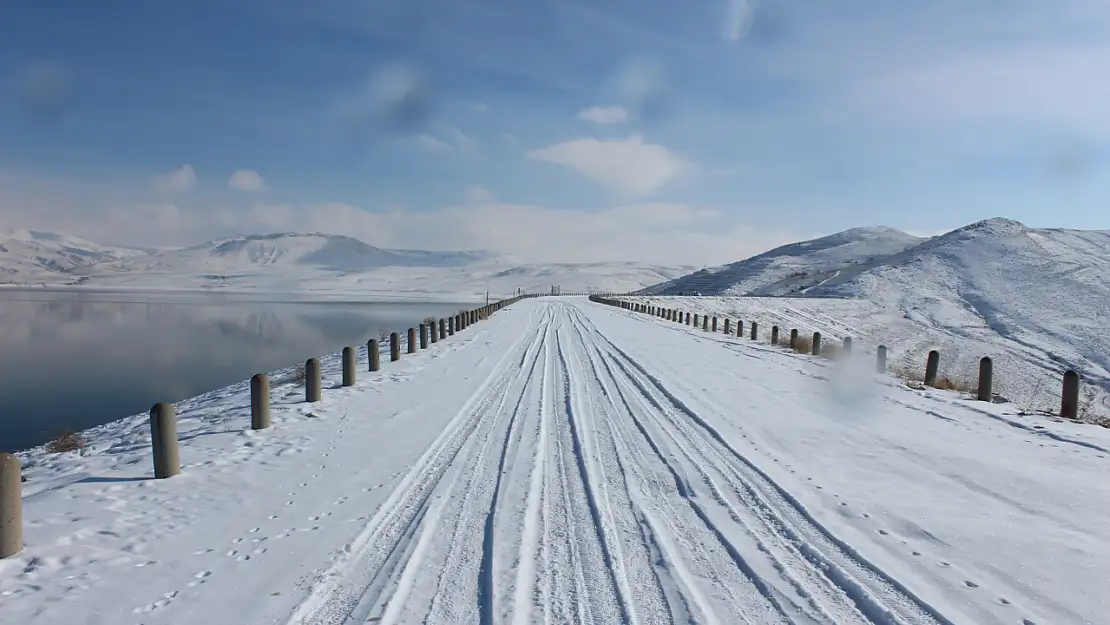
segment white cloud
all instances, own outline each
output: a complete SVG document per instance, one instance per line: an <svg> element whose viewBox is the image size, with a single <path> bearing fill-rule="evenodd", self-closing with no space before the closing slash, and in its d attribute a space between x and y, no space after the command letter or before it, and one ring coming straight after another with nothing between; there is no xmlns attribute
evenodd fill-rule
<svg viewBox="0 0 1110 625"><path fill-rule="evenodd" d="M156 176L153 181L154 188L161 193L167 194L184 192L194 189L198 180L192 165L185 164L173 172Z"/></svg>
<svg viewBox="0 0 1110 625"><path fill-rule="evenodd" d="M579 111L577 115L578 119L590 121L600 124L619 124L626 123L629 119L628 111L622 107L618 106L596 106Z"/></svg>
<svg viewBox="0 0 1110 625"><path fill-rule="evenodd" d="M229 188L248 192L261 191L266 189L266 185L263 177L255 171L249 170L237 170L230 177L228 183Z"/></svg>
<svg viewBox="0 0 1110 625"><path fill-rule="evenodd" d="M497 198L496 194L478 185L473 185L468 187L465 194L468 202L478 204L486 204L496 202Z"/></svg>
<svg viewBox="0 0 1110 625"><path fill-rule="evenodd" d="M594 180L634 194L643 194L653 191L674 178L685 169L689 167L688 163L662 145L646 143L641 136L636 135L622 140L601 140L593 138L576 139L528 152L530 158L558 164Z"/></svg>
<svg viewBox="0 0 1110 625"><path fill-rule="evenodd" d="M456 148L462 152L469 154L476 152L476 141L457 127L451 127L449 132Z"/></svg>
<svg viewBox="0 0 1110 625"><path fill-rule="evenodd" d="M416 146L427 151L441 153L453 151L454 147L450 144L434 137L428 134L418 134L413 140Z"/></svg>

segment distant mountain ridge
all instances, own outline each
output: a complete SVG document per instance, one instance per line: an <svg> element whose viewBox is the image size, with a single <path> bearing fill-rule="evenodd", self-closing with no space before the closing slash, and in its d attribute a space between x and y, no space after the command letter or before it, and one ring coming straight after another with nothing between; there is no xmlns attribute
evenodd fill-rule
<svg viewBox="0 0 1110 625"><path fill-rule="evenodd" d="M23 231L0 236L0 284L67 286L116 289L286 291L338 290L351 293L376 293L384 296L425 295L450 293L483 294L488 290L504 295L520 289L542 293L557 285L565 292L593 290L630 291L687 273L692 267L682 265L668 266L631 262L589 263L523 263L507 255L483 250L441 251L378 248L350 236L315 233L240 234L178 249L133 249L102 246L66 235L37 231Z"/></svg>
<svg viewBox="0 0 1110 625"><path fill-rule="evenodd" d="M1031 228L1011 219L995 218L976 222L930 239L921 239L890 229L857 229L810 241L788 245L714 270L703 270L641 290L644 295L678 294L795 296L861 299L876 302L927 329L942 328L958 336L975 337L987 330L1030 352L1047 354L1039 366L1049 369L1062 363L1081 368L1092 381L1110 389L1110 255L1110 230L1087 231L1051 228Z"/></svg>
<svg viewBox="0 0 1110 625"><path fill-rule="evenodd" d="M875 227L852 229L816 239L785 245L731 264L707 269L644 289L640 295L671 295L699 293L703 295L759 295L774 296L802 294L809 288L843 272L856 273L872 266L890 255L912 248L925 240L892 228Z"/></svg>

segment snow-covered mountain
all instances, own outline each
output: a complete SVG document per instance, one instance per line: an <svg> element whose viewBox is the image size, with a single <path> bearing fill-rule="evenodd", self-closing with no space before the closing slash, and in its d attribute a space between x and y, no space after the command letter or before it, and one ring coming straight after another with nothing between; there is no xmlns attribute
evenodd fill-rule
<svg viewBox="0 0 1110 625"><path fill-rule="evenodd" d="M41 282L53 284L67 282L71 280L66 274L79 268L116 261L144 253L137 250L99 245L79 238L51 232L31 230L20 230L0 235L0 283L24 283Z"/></svg>
<svg viewBox="0 0 1110 625"><path fill-rule="evenodd" d="M66 285L111 289L217 289L272 292L305 291L368 294L393 297L484 297L485 291L504 296L519 290L546 292L555 284L565 292L594 290L631 291L688 273L692 266L661 266L634 262L539 264L524 264L508 256L486 251L436 251L378 248L351 237L317 233L288 233L239 235L181 249L141 250L104 247L58 233L16 233L4 239L4 256L0 256L0 283Z"/></svg>
<svg viewBox="0 0 1110 625"><path fill-rule="evenodd" d="M873 266L890 255L916 246L925 240L891 228L875 227L871 228L856 228L821 238L782 246L744 260L719 267L704 269L677 279L655 285L643 291L644 295L674 295L699 293L703 295L787 295L804 293L807 288L839 275L853 275Z"/></svg>
<svg viewBox="0 0 1110 625"><path fill-rule="evenodd" d="M1098 400L1110 411L1110 256L1110 232L1030 228L1014 220L994 218L983 221L898 249L909 236L883 229L884 235L863 243L858 230L778 249L714 272L699 272L647 289L644 295L686 292L800 296L776 299L744 297L696 298L669 303L716 314L761 317L765 322L823 332L832 337L850 335L866 344L886 344L892 351L892 358L915 370L931 348L942 351L942 367L951 374L972 379L980 357L991 355L1012 396L1035 398L1038 409L1051 407L1063 369L1077 369L1087 383L1103 389ZM829 239L850 240L855 249L841 256L842 245L827 245ZM892 252L882 256L875 250L884 246ZM783 270L797 274L782 279Z"/></svg>

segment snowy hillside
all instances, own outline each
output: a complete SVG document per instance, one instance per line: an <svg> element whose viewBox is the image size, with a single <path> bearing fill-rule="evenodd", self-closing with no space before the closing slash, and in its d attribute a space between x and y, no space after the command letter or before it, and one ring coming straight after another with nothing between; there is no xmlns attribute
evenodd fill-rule
<svg viewBox="0 0 1110 625"><path fill-rule="evenodd" d="M890 255L910 248L922 242L922 239L891 228L875 227L853 229L817 239L786 245L735 263L703 270L644 289L643 294L658 295L700 294L705 295L789 295L803 292L807 288L837 275L852 275L870 267Z"/></svg>
<svg viewBox="0 0 1110 625"><path fill-rule="evenodd" d="M0 283L27 283L38 282L52 284L62 284L73 280L64 273L83 267L120 260L143 252L130 249L102 246L74 237L50 232L27 230L20 230L0 235Z"/></svg>
<svg viewBox="0 0 1110 625"><path fill-rule="evenodd" d="M290 233L241 235L182 249L138 251L109 248L49 232L11 236L0 259L0 283L17 284L79 285L84 288L160 290L218 290L257 292L296 292L340 293L399 298L444 298L450 300L484 298L486 291L502 297L520 290L545 293L555 284L564 292L589 291L629 292L683 275L693 268L688 266L664 266L631 262L524 264L511 257L487 251L440 251L380 249L350 237L315 233Z"/></svg>
<svg viewBox="0 0 1110 625"><path fill-rule="evenodd" d="M713 275L702 271L650 289L645 292L687 292L738 294L742 293L805 294L805 299L699 298L661 304L795 327L854 337L873 347L885 343L901 366L919 369L928 351L935 348L943 354L942 366L955 378L973 378L978 358L991 355L1007 395L1033 410L1056 409L1059 376L1065 369L1076 369L1096 392L1090 401L1102 415L1110 413L1110 338L1106 317L1110 307L1110 232L1030 228L1010 219L988 219L898 250L908 239L884 228L867 243L854 231L789 246L731 265ZM787 268L803 275L795 285L779 277ZM895 251L882 257L876 251L883 246Z"/></svg>

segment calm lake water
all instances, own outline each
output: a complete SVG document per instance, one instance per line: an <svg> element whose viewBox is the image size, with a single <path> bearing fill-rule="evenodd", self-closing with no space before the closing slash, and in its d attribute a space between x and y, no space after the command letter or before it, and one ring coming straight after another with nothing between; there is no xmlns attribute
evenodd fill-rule
<svg viewBox="0 0 1110 625"><path fill-rule="evenodd" d="M305 301L293 296L261 296L214 294L124 293L0 289L0 451L11 451L41 444L66 428L80 430L146 411L157 401L175 402L249 378L253 373L291 366L310 357L338 352L346 345L358 345L378 336L378 328L402 333L430 314L440 318L476 303L355 302L353 298Z"/></svg>

